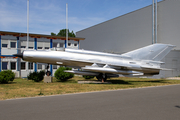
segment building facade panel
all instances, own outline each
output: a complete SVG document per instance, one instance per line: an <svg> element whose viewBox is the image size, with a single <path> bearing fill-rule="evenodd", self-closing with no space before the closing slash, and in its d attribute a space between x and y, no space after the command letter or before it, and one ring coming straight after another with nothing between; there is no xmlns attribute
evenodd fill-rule
<svg viewBox="0 0 180 120"><path fill-rule="evenodd" d="M170 44L176 45L176 49L180 49L180 33L179 35L180 27L179 21L180 19L180 13L179 15L180 7L180 1L178 0L166 0L164 1L159 3L158 8L158 42Z"/></svg>

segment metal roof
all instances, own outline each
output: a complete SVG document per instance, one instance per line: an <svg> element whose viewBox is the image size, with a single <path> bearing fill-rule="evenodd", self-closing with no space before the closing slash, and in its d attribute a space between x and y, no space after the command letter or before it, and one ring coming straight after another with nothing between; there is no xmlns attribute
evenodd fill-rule
<svg viewBox="0 0 180 120"><path fill-rule="evenodd" d="M66 37L59 36L55 36L40 34L35 34L29 33L29 37L36 38L42 38L53 39L57 39L66 40ZM27 36L27 33L12 32L6 31L0 31L0 35L11 35L19 37L22 37ZM72 37L68 37L68 40L73 40L76 41L83 40L86 38Z"/></svg>

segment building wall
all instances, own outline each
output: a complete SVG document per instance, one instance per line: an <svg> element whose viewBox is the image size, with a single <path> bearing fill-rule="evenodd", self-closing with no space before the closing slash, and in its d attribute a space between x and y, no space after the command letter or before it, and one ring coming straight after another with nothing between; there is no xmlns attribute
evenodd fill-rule
<svg viewBox="0 0 180 120"><path fill-rule="evenodd" d="M92 50L109 52L122 53L126 52L142 47L152 44L152 5L151 5L135 11L118 17L102 23L96 25L83 30L77 32L75 36L80 36L86 38L86 40L81 42L81 48L84 49ZM180 39L179 41L180 35L179 33L180 29L180 23L179 25L180 15L179 13L180 9L180 1L178 0L165 0L158 3L158 39L158 43L165 43L172 44L177 46L176 49L180 49Z"/></svg>
<svg viewBox="0 0 180 120"><path fill-rule="evenodd" d="M158 5L158 42L171 44L176 45L176 49L180 50L180 33L179 35L180 27L180 13L179 15L180 7L180 0L166 0L162 2Z"/></svg>
<svg viewBox="0 0 180 120"><path fill-rule="evenodd" d="M1 58L1 70L12 70L16 75L16 77L20 77L18 76L24 77L28 77L26 76L30 73L28 72L33 72L35 71L34 64L36 63L31 63L24 61L20 59L19 65L20 63L20 73L18 70L18 59L16 58L8 57L4 57L6 58ZM26 50L27 41L27 37L19 37L19 48L18 50L17 42L17 37L9 35L1 35L1 55L8 55L17 54L17 53L19 49L19 52L23 52L21 51ZM50 49L50 40L45 38L37 38L37 50L46 50ZM63 40L53 40L53 47L65 47L64 43L66 42ZM68 44L69 42L68 48L78 49L78 43L77 41L69 40ZM29 50L33 50L35 49L34 42L34 38L29 38ZM47 64L45 64L37 63L37 71L44 70L46 69ZM55 72L60 66L56 65L55 65L52 66L53 70L53 76ZM25 67L22 66L26 65L25 66Z"/></svg>
<svg viewBox="0 0 180 120"><path fill-rule="evenodd" d="M159 75L152 76L155 78L164 78L169 77L180 76L180 50L172 50L171 52L167 54L167 56L161 61L165 63L166 64L162 64L161 67L162 68L166 68L170 70L161 70Z"/></svg>

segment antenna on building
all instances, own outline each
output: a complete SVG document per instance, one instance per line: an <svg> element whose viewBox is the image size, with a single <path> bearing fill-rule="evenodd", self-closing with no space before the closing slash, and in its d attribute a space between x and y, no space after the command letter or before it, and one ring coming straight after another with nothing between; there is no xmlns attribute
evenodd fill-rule
<svg viewBox="0 0 180 120"><path fill-rule="evenodd" d="M68 45L68 4L66 2L66 48Z"/></svg>
<svg viewBox="0 0 180 120"><path fill-rule="evenodd" d="M29 44L28 46L29 40L29 0L27 0L27 44L26 49L28 49L28 48Z"/></svg>

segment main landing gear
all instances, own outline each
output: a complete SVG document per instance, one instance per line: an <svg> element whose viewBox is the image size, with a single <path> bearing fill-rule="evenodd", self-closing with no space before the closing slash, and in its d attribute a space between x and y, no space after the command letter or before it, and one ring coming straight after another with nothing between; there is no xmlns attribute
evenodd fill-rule
<svg viewBox="0 0 180 120"><path fill-rule="evenodd" d="M49 76L52 74L50 73L52 72L48 71L49 67L49 63L47 67L46 70L47 68L46 75Z"/></svg>
<svg viewBox="0 0 180 120"><path fill-rule="evenodd" d="M100 81L105 82L107 79L107 75L102 73L101 73L97 76L95 77Z"/></svg>

